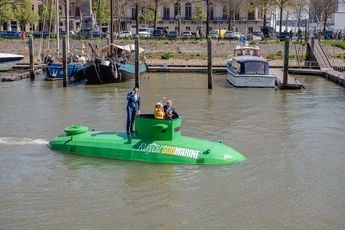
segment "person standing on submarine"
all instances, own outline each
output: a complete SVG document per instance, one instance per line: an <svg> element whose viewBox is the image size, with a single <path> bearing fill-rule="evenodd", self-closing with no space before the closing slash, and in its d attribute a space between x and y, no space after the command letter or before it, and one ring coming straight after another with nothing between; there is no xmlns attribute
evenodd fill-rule
<svg viewBox="0 0 345 230"><path fill-rule="evenodd" d="M133 126L134 124L135 116L140 114L140 100L139 89L138 87L134 87L132 91L130 91L127 95L127 104L126 108L127 112L127 119L126 128L127 134L130 134L134 132Z"/></svg>

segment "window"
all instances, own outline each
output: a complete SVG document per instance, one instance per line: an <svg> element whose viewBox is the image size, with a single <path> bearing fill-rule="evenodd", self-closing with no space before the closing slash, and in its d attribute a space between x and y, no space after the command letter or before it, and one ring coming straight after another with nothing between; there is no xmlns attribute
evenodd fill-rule
<svg viewBox="0 0 345 230"><path fill-rule="evenodd" d="M209 18L210 20L214 20L214 13L213 4L210 4L209 7Z"/></svg>
<svg viewBox="0 0 345 230"><path fill-rule="evenodd" d="M185 18L187 19L191 19L192 14L191 9L191 3L187 2L185 5Z"/></svg>
<svg viewBox="0 0 345 230"><path fill-rule="evenodd" d="M136 17L136 10L137 9L133 8L132 8L131 12L132 10L131 19L135 19Z"/></svg>
<svg viewBox="0 0 345 230"><path fill-rule="evenodd" d="M228 10L227 6L224 6L223 8L223 12L222 19L228 19Z"/></svg>
<svg viewBox="0 0 345 230"><path fill-rule="evenodd" d="M248 20L255 20L255 12L253 11L249 12L248 13Z"/></svg>
<svg viewBox="0 0 345 230"><path fill-rule="evenodd" d="M240 18L240 13L239 8L237 11L236 9L235 16L235 20L239 20Z"/></svg>
<svg viewBox="0 0 345 230"><path fill-rule="evenodd" d="M163 19L170 19L170 8L168 7L163 7Z"/></svg>
<svg viewBox="0 0 345 230"><path fill-rule="evenodd" d="M43 16L43 5L39 5L38 8L38 14L39 16Z"/></svg>
<svg viewBox="0 0 345 230"><path fill-rule="evenodd" d="M75 10L75 15L76 17L80 17L80 9L78 5Z"/></svg>
<svg viewBox="0 0 345 230"><path fill-rule="evenodd" d="M180 15L181 17L180 12L181 12L180 9L180 5L181 4L178 3L174 4L174 16L177 17L175 16Z"/></svg>

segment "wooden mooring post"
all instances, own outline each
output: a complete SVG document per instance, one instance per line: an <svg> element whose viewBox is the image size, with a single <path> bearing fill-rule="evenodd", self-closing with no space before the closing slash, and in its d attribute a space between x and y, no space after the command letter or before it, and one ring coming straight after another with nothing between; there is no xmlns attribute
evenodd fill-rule
<svg viewBox="0 0 345 230"><path fill-rule="evenodd" d="M29 35L29 52L30 68L29 75L31 80L34 80L35 79L34 64L34 53L33 36L31 35Z"/></svg>
<svg viewBox="0 0 345 230"><path fill-rule="evenodd" d="M138 34L135 39L135 87L138 87L139 89L139 39Z"/></svg>
<svg viewBox="0 0 345 230"><path fill-rule="evenodd" d="M64 37L63 40L63 61L62 59L63 63L63 87L67 87L68 70L67 69L67 50L66 37Z"/></svg>
<svg viewBox="0 0 345 230"><path fill-rule="evenodd" d="M290 75L291 76L288 75L289 61L289 48L290 38L288 37L285 38L284 57L284 64L283 71L280 69L271 69L272 74L276 77L276 82L279 88L282 89L300 89L304 88L303 84L302 84L292 76Z"/></svg>
<svg viewBox="0 0 345 230"><path fill-rule="evenodd" d="M207 45L208 61L208 89L212 89L213 88L212 81L212 42L210 37L208 37L207 41Z"/></svg>
<svg viewBox="0 0 345 230"><path fill-rule="evenodd" d="M289 57L289 47L290 37L287 36L285 39L284 56L284 60L283 77L283 87L287 85L288 79L288 73Z"/></svg>

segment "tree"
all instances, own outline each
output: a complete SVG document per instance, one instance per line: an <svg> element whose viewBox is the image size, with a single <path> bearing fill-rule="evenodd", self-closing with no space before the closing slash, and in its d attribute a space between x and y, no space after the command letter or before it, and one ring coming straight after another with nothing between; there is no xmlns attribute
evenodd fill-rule
<svg viewBox="0 0 345 230"><path fill-rule="evenodd" d="M310 0L309 9L310 13L309 17L312 22L318 22L316 23L322 22L323 24L323 30L325 33L327 25L327 21L331 15L331 14L335 12L337 5L337 0ZM342 3L345 0L341 0Z"/></svg>
<svg viewBox="0 0 345 230"><path fill-rule="evenodd" d="M327 21L331 14L335 12L337 4L337 1L335 0L320 0L322 12L323 24L323 32L325 32L326 31Z"/></svg>
<svg viewBox="0 0 345 230"><path fill-rule="evenodd" d="M109 24L110 18L110 1L108 0L100 0L96 1L93 1L93 6L92 4L93 12L96 12L96 20L99 25L99 26L103 24Z"/></svg>
<svg viewBox="0 0 345 230"><path fill-rule="evenodd" d="M15 5L14 14L15 18L19 23L21 27L21 31L28 23L33 23L37 21L38 20L38 16L32 9L32 2L29 0L22 0L16 7Z"/></svg>
<svg viewBox="0 0 345 230"><path fill-rule="evenodd" d="M275 1L272 0L259 0L256 4L258 8L262 11L263 15L263 27L265 27L267 23L267 10L271 7L273 2ZM300 0L303 1L305 0Z"/></svg>
<svg viewBox="0 0 345 230"><path fill-rule="evenodd" d="M231 24L234 24L236 19L236 12L238 12L240 8L242 0L220 0L220 3L222 3L224 8L223 11L223 17L227 19L228 21L228 30L231 30Z"/></svg>
<svg viewBox="0 0 345 230"><path fill-rule="evenodd" d="M192 15L192 21L196 23L197 24L199 24L206 20L206 15L203 11L201 3L196 3L195 6L194 11Z"/></svg>
<svg viewBox="0 0 345 230"><path fill-rule="evenodd" d="M292 0L276 0L276 4L278 7L280 11L280 18L279 29L279 33L283 32L282 31L282 25L283 15L283 11L286 7L292 3Z"/></svg>
<svg viewBox="0 0 345 230"><path fill-rule="evenodd" d="M304 0L295 0L294 7L294 12L296 16L297 20L297 24L298 30L300 30L300 26L303 13L307 11L307 2Z"/></svg>
<svg viewBox="0 0 345 230"><path fill-rule="evenodd" d="M9 22L12 18L13 13L12 6L10 4L6 4L2 5L0 3L0 24Z"/></svg>

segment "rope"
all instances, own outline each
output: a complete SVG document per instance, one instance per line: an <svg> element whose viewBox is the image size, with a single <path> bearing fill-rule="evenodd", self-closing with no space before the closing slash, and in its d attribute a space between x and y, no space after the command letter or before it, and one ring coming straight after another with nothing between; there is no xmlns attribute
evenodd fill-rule
<svg viewBox="0 0 345 230"><path fill-rule="evenodd" d="M97 70L96 61L95 59L93 62L93 64L94 68L99 81L99 82L103 83L103 81L99 75L99 71Z"/></svg>

